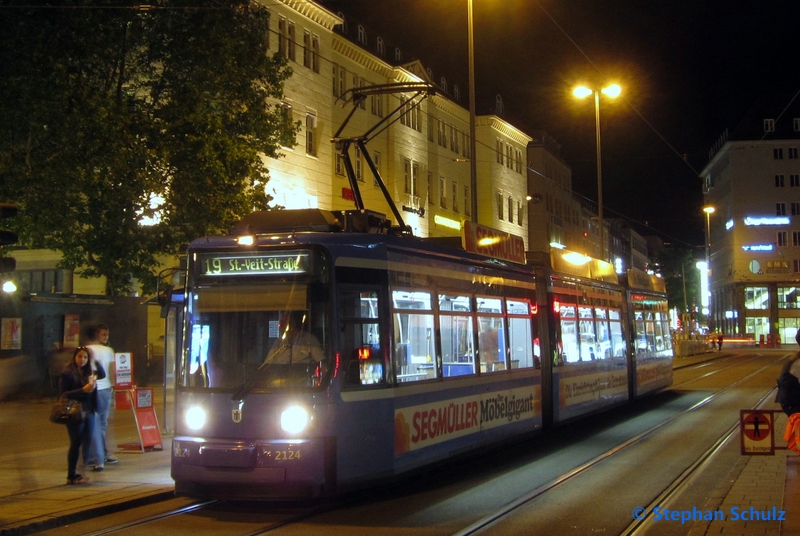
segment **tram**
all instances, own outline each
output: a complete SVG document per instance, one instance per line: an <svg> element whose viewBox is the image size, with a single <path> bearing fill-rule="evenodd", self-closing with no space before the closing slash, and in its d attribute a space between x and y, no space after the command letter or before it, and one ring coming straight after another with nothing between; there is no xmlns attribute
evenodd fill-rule
<svg viewBox="0 0 800 536"><path fill-rule="evenodd" d="M256 212L243 220L230 236L199 238L188 247L188 274L185 295L185 335L177 369L176 434L173 440L171 473L179 495L251 499L310 497L336 494L408 472L461 453L492 446L620 403L671 383L671 353L661 324L656 332L653 306L664 294L615 282L602 261L592 261L584 274L565 266L527 261L521 240L465 221L465 245L490 236L497 245L486 255L430 240L391 232L383 216L365 211L335 212L312 210Z"/></svg>
<svg viewBox="0 0 800 536"><path fill-rule="evenodd" d="M646 273L621 283L609 263L580 256L578 260L554 254L542 259L525 253L522 238L467 221L463 222L461 240L412 237L369 155L367 135L343 138L344 124L334 136L352 189L356 210L337 212L313 209L256 212L244 218L227 236L198 238L189 245L183 308L183 336L176 369L176 432L172 444L171 473L178 495L233 499L309 498L333 495L397 477L460 454L487 448L611 407L672 383L672 358L665 313L665 295ZM392 219L364 208L348 149L356 144L394 214ZM427 84L391 84L349 90L354 109L370 94L406 91L417 93L378 123L417 104L434 90Z"/></svg>

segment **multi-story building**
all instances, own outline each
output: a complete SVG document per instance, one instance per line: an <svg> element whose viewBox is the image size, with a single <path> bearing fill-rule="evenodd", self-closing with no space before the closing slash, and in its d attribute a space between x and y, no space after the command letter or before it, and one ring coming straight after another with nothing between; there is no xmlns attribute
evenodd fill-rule
<svg viewBox="0 0 800 536"><path fill-rule="evenodd" d="M710 160L703 171L705 205L714 207L716 211L707 214L710 267L710 327L730 334L751 334L767 343L779 340L792 341L800 324L800 108L797 104L788 107L792 96L776 96L757 103L738 126L722 136L710 153Z"/></svg>

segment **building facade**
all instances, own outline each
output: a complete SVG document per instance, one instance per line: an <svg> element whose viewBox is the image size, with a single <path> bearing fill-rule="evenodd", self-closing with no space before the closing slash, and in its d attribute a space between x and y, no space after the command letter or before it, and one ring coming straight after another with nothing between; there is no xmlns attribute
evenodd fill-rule
<svg viewBox="0 0 800 536"><path fill-rule="evenodd" d="M737 128L721 137L711 155L710 161L703 171L705 204L716 209L707 215L710 270L710 328L730 334L748 334L769 345L793 340L800 324L800 188L800 109L796 105L784 110L792 97L775 96L757 103Z"/></svg>

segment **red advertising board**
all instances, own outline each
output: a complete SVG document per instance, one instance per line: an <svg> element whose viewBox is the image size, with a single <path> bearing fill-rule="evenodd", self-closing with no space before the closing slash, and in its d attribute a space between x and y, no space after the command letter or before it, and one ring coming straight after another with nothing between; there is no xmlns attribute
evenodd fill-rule
<svg viewBox="0 0 800 536"><path fill-rule="evenodd" d="M128 391L129 389L133 388L133 358L132 353L114 353L115 365L115 376L114 380L115 390L115 403L116 409L126 410L132 408Z"/></svg>
<svg viewBox="0 0 800 536"><path fill-rule="evenodd" d="M128 398L129 405L133 410L134 418L136 423L139 440L139 444L125 444L119 446L126 449L134 449L144 451L150 449L162 450L162 441L159 424L153 403L153 388L135 388L123 391Z"/></svg>

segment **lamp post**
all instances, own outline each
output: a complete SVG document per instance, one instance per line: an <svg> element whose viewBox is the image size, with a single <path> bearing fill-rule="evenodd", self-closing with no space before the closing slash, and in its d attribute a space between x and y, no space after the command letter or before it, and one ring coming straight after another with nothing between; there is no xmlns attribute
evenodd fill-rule
<svg viewBox="0 0 800 536"><path fill-rule="evenodd" d="M710 215L715 212L715 207L711 206L702 207L706 217L706 233L705 256L706 268L705 279L708 280L711 271L710 258ZM707 294L702 297L702 304L707 309L703 312L707 315L710 315L710 286L709 284Z"/></svg>
<svg viewBox="0 0 800 536"><path fill-rule="evenodd" d="M474 58L473 23L473 0L467 0L468 6L468 51L469 73L469 102L470 166L470 187L472 191L471 200L471 221L478 224L477 177L476 134L476 120L475 87Z"/></svg>
<svg viewBox="0 0 800 536"><path fill-rule="evenodd" d="M600 93L612 98L619 96L621 92L621 87L616 84L612 84L599 90L595 89L591 89L585 86L578 86L573 91L573 96L582 99L594 94L596 129L596 145L598 195L598 207L599 235L602 260L606 260L604 232L602 184L602 180L600 118Z"/></svg>

